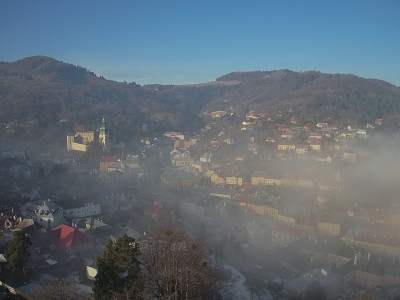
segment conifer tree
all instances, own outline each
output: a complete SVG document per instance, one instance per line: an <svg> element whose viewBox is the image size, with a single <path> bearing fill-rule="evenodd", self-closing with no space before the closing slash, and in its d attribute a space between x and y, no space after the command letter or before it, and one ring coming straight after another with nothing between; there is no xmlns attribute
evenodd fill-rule
<svg viewBox="0 0 400 300"><path fill-rule="evenodd" d="M133 293L132 287L140 270L138 256L141 254L139 248L134 238L125 235L115 241L115 243L110 240L107 241L106 248L101 256L96 259L97 268L98 272L95 278L93 289L95 297L95 299L118 299L125 298L121 295L128 290Z"/></svg>
<svg viewBox="0 0 400 300"><path fill-rule="evenodd" d="M28 248L31 244L29 237L25 235L22 231L15 231L13 234L13 239L9 243L6 252L5 256L7 260L7 268L15 272L20 271L24 271L24 267L29 260L31 254L28 252Z"/></svg>

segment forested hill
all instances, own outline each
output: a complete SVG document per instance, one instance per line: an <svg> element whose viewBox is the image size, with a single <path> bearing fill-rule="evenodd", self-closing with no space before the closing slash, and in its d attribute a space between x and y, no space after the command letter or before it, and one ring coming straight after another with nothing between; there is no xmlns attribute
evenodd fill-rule
<svg viewBox="0 0 400 300"><path fill-rule="evenodd" d="M314 71L304 72L295 72L287 70L265 72L233 72L218 78L217 81L230 81L234 80L241 81L241 84L234 87L221 98L209 103L208 110L215 110L218 106L221 110L226 104L228 99L230 105L242 107L245 111L250 109L264 111L275 110L290 107L294 108L298 115L308 118L312 116L322 116L337 119L350 119L356 122L367 122L374 119L400 113L400 88L380 80L366 79L352 75L338 74L326 74Z"/></svg>
<svg viewBox="0 0 400 300"><path fill-rule="evenodd" d="M360 78L353 75L333 74L325 74L318 72L294 72L286 70L263 72L236 72L225 75L210 83L191 85L155 85L141 86L135 83L124 83L107 80L83 68L42 56L34 56L10 63L0 62L0 123L30 123L35 124L44 131L58 126L63 121L63 130L70 128L76 123L91 125L99 123L103 115L107 118L114 137L128 139L142 132L143 124L148 124L148 134L171 130L190 131L201 129L203 113L223 109L232 109L239 113L254 110L273 113L277 110L287 107L294 107L297 113L306 116L325 116L335 118L350 118L355 121L365 121L400 113L400 88L382 81Z"/></svg>

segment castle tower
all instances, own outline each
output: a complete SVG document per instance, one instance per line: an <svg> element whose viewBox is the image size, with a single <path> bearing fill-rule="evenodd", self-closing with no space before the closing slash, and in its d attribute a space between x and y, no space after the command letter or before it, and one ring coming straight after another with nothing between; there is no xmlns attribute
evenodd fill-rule
<svg viewBox="0 0 400 300"><path fill-rule="evenodd" d="M73 145L72 145L74 142L75 137L74 136L72 133L68 133L67 138L67 151L72 151L73 149Z"/></svg>
<svg viewBox="0 0 400 300"><path fill-rule="evenodd" d="M103 116L102 123L100 128L99 137L99 142L102 147L103 147L103 151L108 151L109 143L109 138L108 131L106 128L105 123L105 119Z"/></svg>

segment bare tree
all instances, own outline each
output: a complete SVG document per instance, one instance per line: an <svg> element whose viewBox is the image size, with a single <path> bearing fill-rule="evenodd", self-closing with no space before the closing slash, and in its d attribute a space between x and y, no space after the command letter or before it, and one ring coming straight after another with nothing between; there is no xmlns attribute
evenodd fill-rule
<svg viewBox="0 0 400 300"><path fill-rule="evenodd" d="M142 254L144 268L141 275L144 289L143 294L143 298L150 299L212 299L216 294L216 287L215 272L208 264L205 254L204 247L200 241L189 238L184 230L176 228L168 229L163 229L159 228L148 238L143 242L143 256Z"/></svg>

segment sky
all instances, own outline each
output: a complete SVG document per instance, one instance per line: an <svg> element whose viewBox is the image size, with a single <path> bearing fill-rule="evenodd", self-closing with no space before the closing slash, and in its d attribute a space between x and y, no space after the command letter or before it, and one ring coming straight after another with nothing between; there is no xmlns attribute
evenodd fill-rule
<svg viewBox="0 0 400 300"><path fill-rule="evenodd" d="M252 1L226 0L132 0L128 1L78 0L59 1L49 0L1 0L0 5L0 61L10 62L31 56L42 55L83 67L106 79L144 84L154 83L167 84L179 84L208 82L232 71L267 71L285 69L296 71L314 70L329 73L353 74L361 77L381 79L400 87L400 0L394 0L309 0L256 0Z"/></svg>

